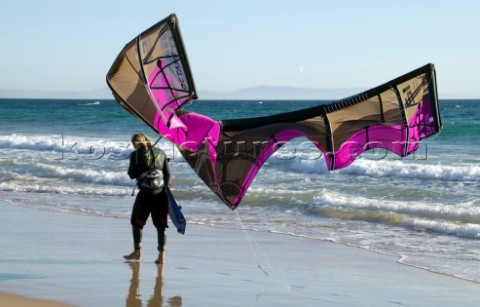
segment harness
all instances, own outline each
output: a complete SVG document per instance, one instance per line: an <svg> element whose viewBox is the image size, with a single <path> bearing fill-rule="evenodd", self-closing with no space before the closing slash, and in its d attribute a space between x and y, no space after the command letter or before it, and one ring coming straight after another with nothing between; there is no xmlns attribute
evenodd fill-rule
<svg viewBox="0 0 480 307"><path fill-rule="evenodd" d="M152 163L147 163L150 167L150 169L146 171L139 175L136 179L136 185L131 193L133 197L135 189L137 187L141 190L159 191L164 188L164 183L163 178L161 158L162 154L160 151L155 157L155 154L153 148L148 151L149 156L145 155L145 159L152 161Z"/></svg>

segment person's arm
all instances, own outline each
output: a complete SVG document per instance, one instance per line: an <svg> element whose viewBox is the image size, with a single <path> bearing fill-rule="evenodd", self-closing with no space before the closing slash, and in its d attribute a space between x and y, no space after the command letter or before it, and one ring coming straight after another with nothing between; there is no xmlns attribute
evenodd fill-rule
<svg viewBox="0 0 480 307"><path fill-rule="evenodd" d="M130 162L128 170L128 174L131 179L134 179L138 177L138 171L136 165L137 155L138 153L139 152L135 151L131 153L130 158Z"/></svg>
<svg viewBox="0 0 480 307"><path fill-rule="evenodd" d="M169 187L170 181L170 172L168 160L167 156L165 154L164 158L164 161L162 169L163 175L164 186Z"/></svg>

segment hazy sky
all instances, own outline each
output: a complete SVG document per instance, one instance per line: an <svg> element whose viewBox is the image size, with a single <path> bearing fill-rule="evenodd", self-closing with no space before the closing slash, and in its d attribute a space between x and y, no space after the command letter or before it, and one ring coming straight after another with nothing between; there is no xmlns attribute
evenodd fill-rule
<svg viewBox="0 0 480 307"><path fill-rule="evenodd" d="M179 19L197 90L224 92L257 85L288 86L315 88L371 88L428 63L435 63L440 97L480 98L480 1L474 0L335 0L168 0L75 0L26 0L16 1L0 0L0 88L63 91L67 90L80 91L106 87L105 76L114 59L126 43L145 29L172 13L176 13Z"/></svg>

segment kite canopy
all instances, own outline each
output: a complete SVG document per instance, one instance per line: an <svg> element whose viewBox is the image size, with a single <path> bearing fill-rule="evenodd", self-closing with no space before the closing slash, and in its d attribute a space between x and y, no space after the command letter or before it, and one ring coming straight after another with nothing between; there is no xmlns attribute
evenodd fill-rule
<svg viewBox="0 0 480 307"><path fill-rule="evenodd" d="M197 125L198 121L202 123L201 127L189 128L188 118L181 120L174 112L185 103L196 98L195 88L186 53L184 48L177 17L173 14L151 27L140 34L126 45L117 57L107 74L107 83L111 89L114 97L120 105L153 129L177 144L182 144L192 150L197 150L200 143L196 141L195 134L205 134L204 130L219 129L219 124L200 114L187 116L196 118L189 124Z"/></svg>
<svg viewBox="0 0 480 307"><path fill-rule="evenodd" d="M359 94L328 104L324 104L302 110L269 116L244 119L216 121L203 115L181 109L183 103L196 98L193 82L175 14L170 16L139 35L124 48L113 64L107 76L107 81L117 101L125 108L145 123L176 144L185 159L212 191L232 209L237 207L260 168L271 155L288 141L298 137L307 137L324 155L329 170L339 169L348 166L364 151L374 148L384 148L403 157L416 151L420 140L441 131L442 127L438 106L435 70L433 64L428 64L382 85Z"/></svg>

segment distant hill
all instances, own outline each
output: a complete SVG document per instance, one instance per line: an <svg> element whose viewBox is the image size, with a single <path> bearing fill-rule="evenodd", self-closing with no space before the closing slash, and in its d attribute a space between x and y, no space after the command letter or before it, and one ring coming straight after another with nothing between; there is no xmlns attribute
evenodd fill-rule
<svg viewBox="0 0 480 307"><path fill-rule="evenodd" d="M58 91L60 92L51 91L22 90L0 89L0 98L17 98L52 99L114 99L109 89L105 87L105 88L87 91Z"/></svg>
<svg viewBox="0 0 480 307"><path fill-rule="evenodd" d="M324 89L302 88L279 86L257 86L255 87L251 87L229 92L220 93L210 92L199 92L200 99L225 99L266 100L321 100L338 99L350 96L360 92L364 89L345 88L339 89Z"/></svg>
<svg viewBox="0 0 480 307"><path fill-rule="evenodd" d="M228 92L199 91L198 95L199 99L210 100L332 100L344 98L361 92L365 90L361 88L325 88L321 89L311 88L303 88L280 86L257 86ZM65 99L114 99L108 86L103 88L86 91L63 91L59 92L49 91L18 90L4 89L0 89L0 98L34 98ZM459 99L474 98L478 95L458 95L446 93L440 93L440 99Z"/></svg>
<svg viewBox="0 0 480 307"><path fill-rule="evenodd" d="M362 89L320 89L271 86L258 86L256 87L246 88L229 92L225 92L199 91L199 98L209 100L223 99L228 100L233 100L237 99L242 100L296 100L311 100L334 99L343 98L362 91ZM0 98L39 98L62 99L113 99L110 89L106 87L104 88L88 91L64 91L60 92L48 91L18 90L0 89Z"/></svg>

